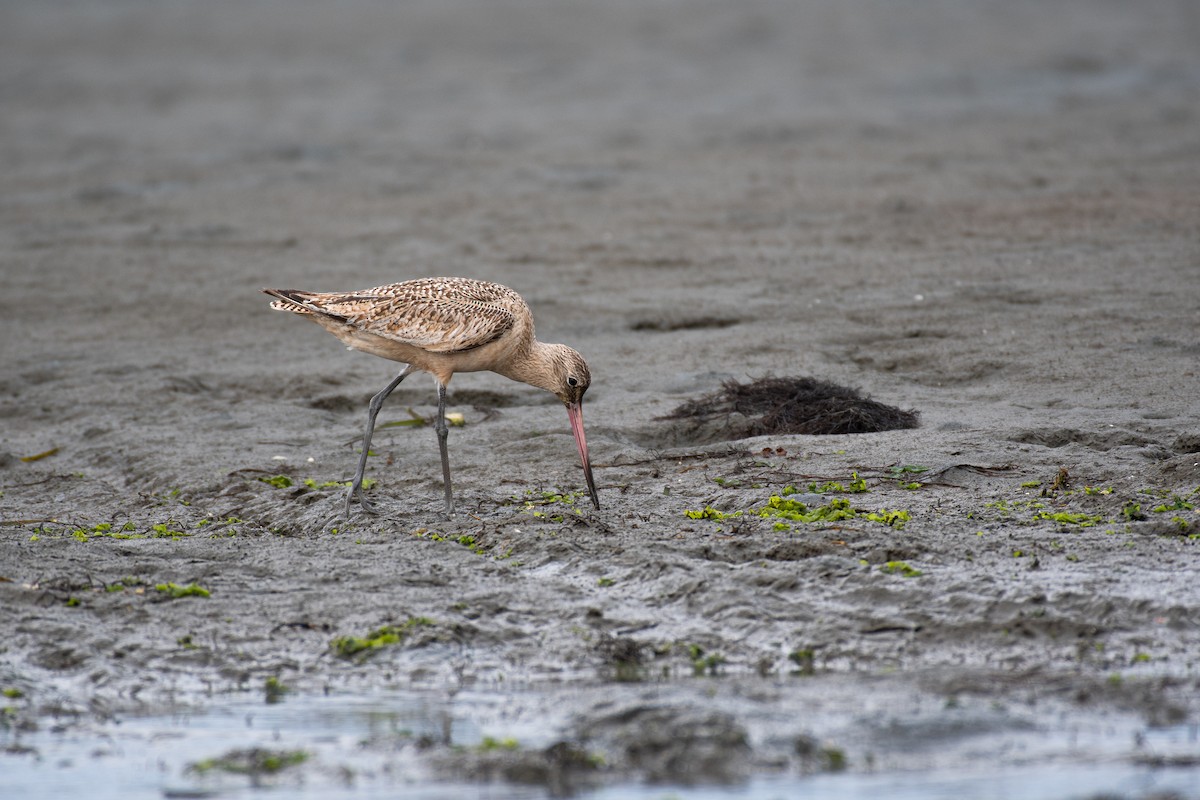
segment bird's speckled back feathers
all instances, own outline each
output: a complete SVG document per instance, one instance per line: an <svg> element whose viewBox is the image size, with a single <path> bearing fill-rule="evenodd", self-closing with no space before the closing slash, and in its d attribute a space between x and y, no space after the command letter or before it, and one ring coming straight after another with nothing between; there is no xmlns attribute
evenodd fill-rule
<svg viewBox="0 0 1200 800"><path fill-rule="evenodd" d="M452 353L472 350L501 338L519 324L527 324L532 339L532 316L525 302L516 292L499 284L463 278L445 277L419 279L348 292L320 293L295 290L266 290L278 299L271 304L272 308L302 314L327 316L374 335L413 346L432 353Z"/></svg>

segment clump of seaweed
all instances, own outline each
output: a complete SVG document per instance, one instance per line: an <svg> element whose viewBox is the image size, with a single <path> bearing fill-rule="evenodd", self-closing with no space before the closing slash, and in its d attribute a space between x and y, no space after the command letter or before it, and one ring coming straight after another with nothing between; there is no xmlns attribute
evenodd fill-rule
<svg viewBox="0 0 1200 800"><path fill-rule="evenodd" d="M918 411L907 411L872 400L856 389L808 377L777 377L770 376L743 383L733 380L724 381L720 390L682 404L661 419L691 419L698 426L724 416L727 425L726 438L730 440L770 434L800 434L809 435L867 433L918 427Z"/></svg>

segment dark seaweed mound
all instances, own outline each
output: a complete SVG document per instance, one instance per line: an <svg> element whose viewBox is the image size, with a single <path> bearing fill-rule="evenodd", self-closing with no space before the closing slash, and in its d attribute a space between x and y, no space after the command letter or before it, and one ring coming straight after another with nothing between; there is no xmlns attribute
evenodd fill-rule
<svg viewBox="0 0 1200 800"><path fill-rule="evenodd" d="M733 380L724 382L720 390L680 405L662 419L692 419L699 425L723 416L729 423L728 440L768 434L803 434L807 435L865 433L918 427L918 411L903 410L870 399L855 389L807 377L766 377L743 384ZM734 422L733 414L743 415L744 419Z"/></svg>

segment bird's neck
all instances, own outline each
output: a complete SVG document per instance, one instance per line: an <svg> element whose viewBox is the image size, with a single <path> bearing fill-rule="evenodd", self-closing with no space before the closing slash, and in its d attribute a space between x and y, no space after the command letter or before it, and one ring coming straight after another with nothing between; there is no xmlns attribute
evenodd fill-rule
<svg viewBox="0 0 1200 800"><path fill-rule="evenodd" d="M508 378L528 384L552 392L556 392L556 386L554 365L557 360L556 353L557 345L546 344L533 338L527 347L520 349L503 368L495 370Z"/></svg>

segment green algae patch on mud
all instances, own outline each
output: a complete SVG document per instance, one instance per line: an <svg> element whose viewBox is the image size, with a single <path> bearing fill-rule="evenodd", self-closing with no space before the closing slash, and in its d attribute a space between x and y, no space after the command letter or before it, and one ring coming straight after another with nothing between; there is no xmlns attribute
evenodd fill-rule
<svg viewBox="0 0 1200 800"><path fill-rule="evenodd" d="M269 477L263 476L258 478L259 481L278 489L289 488L293 485L293 481L289 476L281 474Z"/></svg>
<svg viewBox="0 0 1200 800"><path fill-rule="evenodd" d="M107 593L123 592L127 590L143 593L147 582L134 576L128 575L120 579L111 583L104 584L104 591Z"/></svg>
<svg viewBox="0 0 1200 800"><path fill-rule="evenodd" d="M265 748L252 748L241 750L233 750L221 756L191 763L186 770L198 774L218 772L249 776L274 775L284 770L304 763L309 757L308 753L302 750L273 750Z"/></svg>
<svg viewBox="0 0 1200 800"><path fill-rule="evenodd" d="M892 510L882 509L877 512L869 512L865 515L868 520L886 525L895 529L901 529L911 518L910 512L902 509L898 510Z"/></svg>
<svg viewBox="0 0 1200 800"><path fill-rule="evenodd" d="M860 517L898 529L902 528L912 518L908 510L892 510L882 509L872 512L855 509L848 500L841 498L833 499L826 505L811 509L802 502L772 495L767 506L754 513L763 518L775 518L807 523L830 522L853 519Z"/></svg>
<svg viewBox="0 0 1200 800"><path fill-rule="evenodd" d="M149 538L168 538L174 540L190 537L192 534L171 527L170 523L159 523L151 526L151 531L148 535Z"/></svg>
<svg viewBox="0 0 1200 800"><path fill-rule="evenodd" d="M688 655L692 663L693 672L695 676L701 676L707 674L711 676L717 676L727 659L719 653L707 653L701 646L694 644L687 645Z"/></svg>
<svg viewBox="0 0 1200 800"><path fill-rule="evenodd" d="M502 504L506 506L520 506L523 512L536 519L543 519L557 523L565 522L566 515L583 516L583 511L577 505L578 501L588 495L583 492L538 490L526 490L523 496L516 494Z"/></svg>
<svg viewBox="0 0 1200 800"><path fill-rule="evenodd" d="M801 523L828 523L861 518L886 525L895 529L901 529L911 518L910 511L881 509L877 511L868 511L854 508L848 499L836 498L824 505L813 507L785 496L772 495L766 506L744 512L753 517L776 520L772 529L781 531L789 530L788 522ZM718 521L742 517L743 512L724 512L711 506L698 510L684 510L684 516L690 519L706 519Z"/></svg>
<svg viewBox="0 0 1200 800"><path fill-rule="evenodd" d="M1085 513L1061 512L1047 512L1043 511L1034 514L1033 519L1038 520L1047 520L1066 525L1076 525L1080 527L1091 527L1104 521L1104 517L1100 515L1093 515Z"/></svg>
<svg viewBox="0 0 1200 800"><path fill-rule="evenodd" d="M155 590L159 592L167 595L172 599L176 599L188 597L194 597L209 598L211 595L210 591L194 583L184 586L173 583L162 583L154 585Z"/></svg>
<svg viewBox="0 0 1200 800"><path fill-rule="evenodd" d="M331 489L347 489L351 487L353 481L345 481L331 480L319 481L314 478L296 479L284 474L279 474L272 476L260 476L256 480L277 489L287 489L298 485L310 490L316 491ZM377 479L364 478L361 487L363 491L369 490L377 484Z"/></svg>
<svg viewBox="0 0 1200 800"><path fill-rule="evenodd" d="M335 638L330 642L330 646L338 656L349 658L360 654L364 656L385 647L400 644L418 627L432 627L437 623L426 617L413 617L399 625L385 625L370 632L365 637L343 636Z"/></svg>
<svg viewBox="0 0 1200 800"><path fill-rule="evenodd" d="M133 533L137 527L131 522L127 522L118 529L114 529L114 523L98 523L90 528L76 527L71 530L71 536L78 541L85 542L92 538L103 537L118 539L125 539L146 538L146 535Z"/></svg>
<svg viewBox="0 0 1200 800"><path fill-rule="evenodd" d="M913 567L905 561L889 561L880 566L880 571L889 574L899 575L906 578L911 578L921 576L923 572Z"/></svg>
<svg viewBox="0 0 1200 800"><path fill-rule="evenodd" d="M302 481L303 485L312 490L339 489L349 489L352 485L354 481L340 481L336 480L320 481L320 482L313 478L307 478ZM369 490L377 484L377 480L370 478L364 478L361 485L362 490Z"/></svg>
<svg viewBox="0 0 1200 800"><path fill-rule="evenodd" d="M743 512L723 512L711 506L706 506L702 509L698 510L684 510L684 516L690 519L709 519L719 521L727 519L741 517Z"/></svg>
<svg viewBox="0 0 1200 800"><path fill-rule="evenodd" d="M808 492L814 494L844 494L865 493L869 491L865 479L861 478L857 472L852 472L850 481L846 484L835 481L829 481L822 483L810 482L807 487ZM780 493L784 496L797 493L795 486L788 486Z"/></svg>
<svg viewBox="0 0 1200 800"><path fill-rule="evenodd" d="M787 658L796 665L796 669L792 673L807 676L814 675L816 671L815 664L815 650L811 648L804 648L790 651Z"/></svg>
<svg viewBox="0 0 1200 800"><path fill-rule="evenodd" d="M754 512L758 516L764 518L778 518L796 522L812 523L819 522L830 522L853 518L858 515L848 500L838 498L825 505L810 509L805 503L775 495L769 498L768 505Z"/></svg>
<svg viewBox="0 0 1200 800"><path fill-rule="evenodd" d="M132 521L126 521L118 527L117 523L102 522L91 526L70 526L57 530L45 524L34 529L30 541L40 541L42 537L69 537L79 542L85 543L97 539L130 540L153 539L163 539L180 540L193 535L181 529L181 523L172 518L164 522L153 524L139 531L139 527ZM197 528L211 523L211 521L198 523Z"/></svg>
<svg viewBox="0 0 1200 800"><path fill-rule="evenodd" d="M264 702L269 705L279 703L291 689L276 676L272 675L267 677L264 682Z"/></svg>
<svg viewBox="0 0 1200 800"><path fill-rule="evenodd" d="M1165 503L1152 507L1153 513L1165 513L1173 511L1186 510L1195 510L1195 505L1176 495L1171 496L1171 503Z"/></svg>
<svg viewBox="0 0 1200 800"><path fill-rule="evenodd" d="M491 736L484 736L475 749L480 752L505 751L515 751L521 748L518 740L513 737L496 738Z"/></svg>

